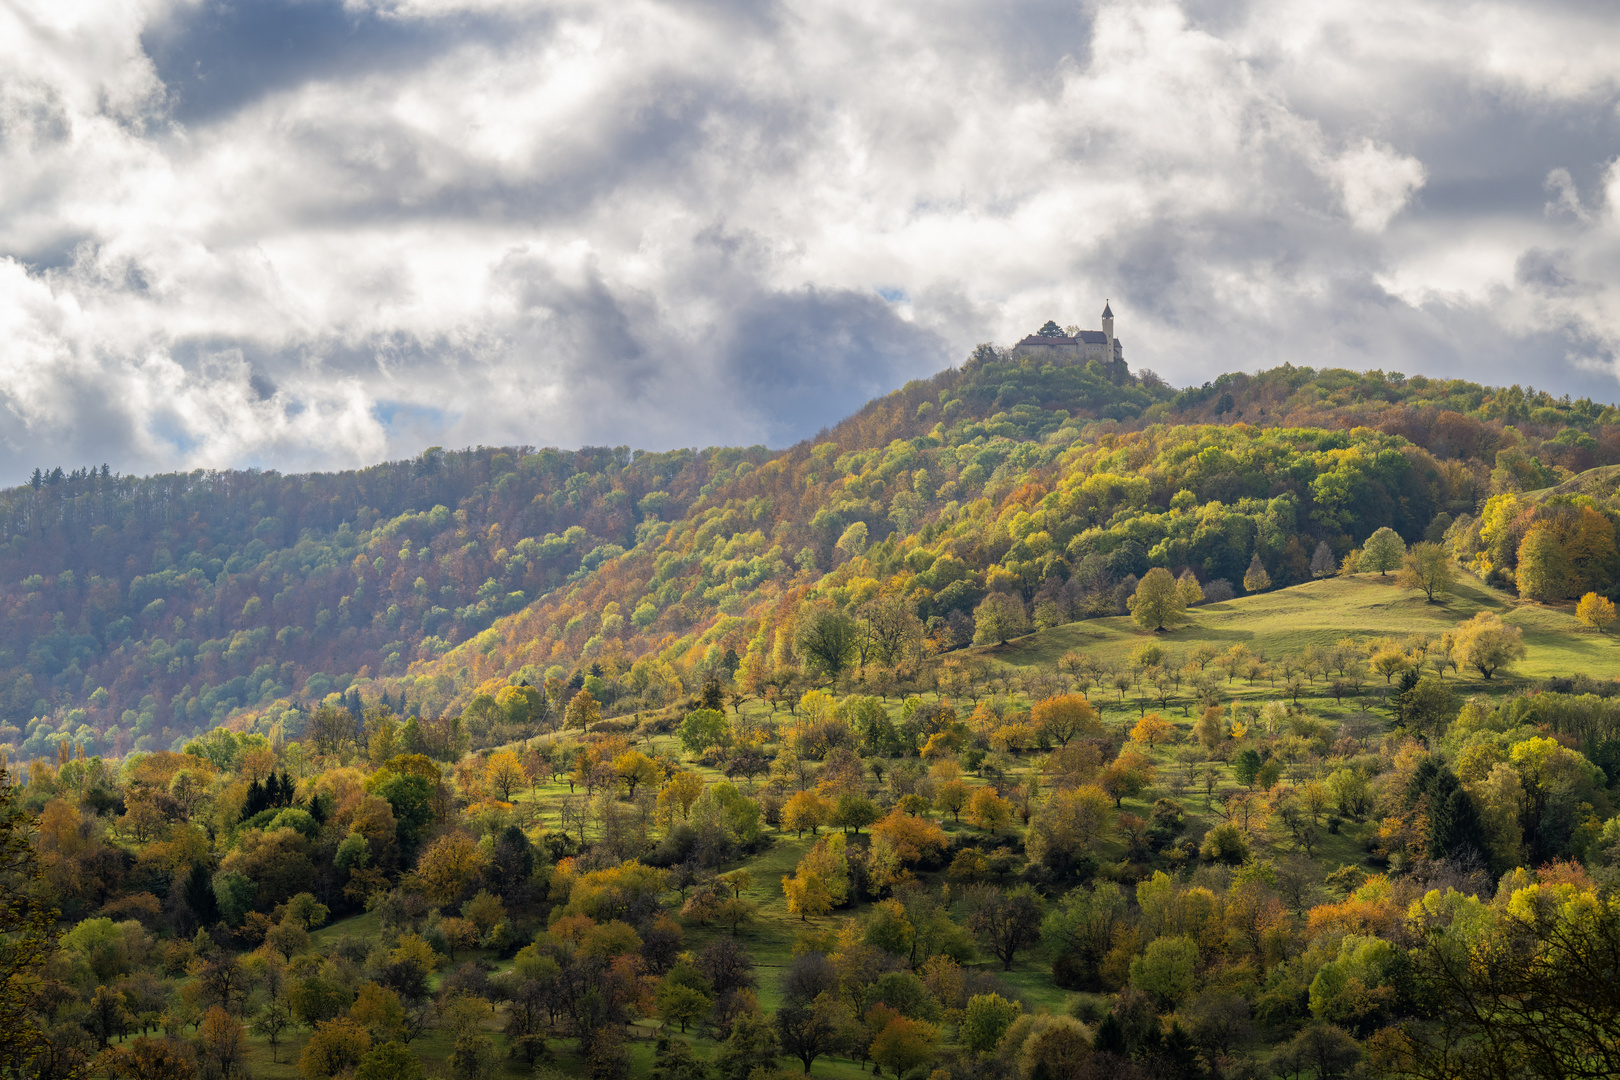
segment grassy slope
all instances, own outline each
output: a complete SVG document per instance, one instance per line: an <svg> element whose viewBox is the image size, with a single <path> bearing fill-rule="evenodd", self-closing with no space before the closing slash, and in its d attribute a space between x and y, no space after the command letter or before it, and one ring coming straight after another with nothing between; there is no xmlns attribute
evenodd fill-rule
<svg viewBox="0 0 1620 1080"><path fill-rule="evenodd" d="M1489 682L1461 674L1447 676L1460 693L1502 693L1532 678L1583 671L1595 676L1620 676L1620 643L1580 627L1570 608L1523 604L1466 576L1445 603L1431 605L1376 574L1335 578L1195 609L1191 623L1169 634L1149 635L1127 618L1095 619L1033 634L1003 646L973 650L976 654L1015 667L1051 666L1070 649L1090 653L1102 661L1123 661L1143 643L1154 639L1172 653L1188 654L1202 643L1223 651L1238 642L1274 660L1314 645L1331 645L1346 636L1437 635L1481 610L1493 610L1524 630L1530 654L1507 674ZM741 929L739 939L758 961L759 997L768 1012L780 1004L779 981L804 922L787 912L779 883L811 844L811 839L780 833L771 848L745 863L754 881L746 897L759 905L758 918ZM992 959L980 963L1016 988L1032 1008L1063 1011L1074 997L1052 984L1048 964L1033 952L1023 955L1008 974ZM1325 869L1361 861L1372 823L1346 823L1342 833L1324 836L1314 858ZM557 802L569 792L565 781L519 794L514 814L526 825L558 828ZM1370 701L1334 703L1320 680L1306 691L1304 705L1325 720L1341 719L1371 707ZM1154 799L1165 794L1178 747L1160 747L1153 755L1161 768L1159 782L1121 808L1145 817ZM253 1072L267 1080L296 1077L296 1045L282 1046L282 1065L273 1065L262 1039L254 1039ZM654 1020L635 1025L630 1050L633 1077L651 1073ZM364 938L376 932L375 916L365 915L324 928L315 935L317 949L345 933ZM1183 795L1194 834L1204 831L1219 818L1196 787ZM1122 706L1111 689L1107 722L1130 724L1150 704L1131 694ZM856 1063L842 1059L818 1059L813 1074L835 1080L853 1080L864 1073ZM1227 685L1232 697L1259 702L1279 695L1263 681L1251 687L1242 677ZM552 1065L563 1073L583 1076L583 1065L562 1040ZM450 1048L431 1032L412 1046L427 1058L441 1060ZM1190 723L1179 706L1190 696L1183 692L1168 712L1186 746ZM685 942L694 950L726 930L716 927L692 927ZM1292 851L1290 843L1272 836L1256 852L1263 857L1280 857ZM1118 840L1109 840L1097 854L1104 863L1119 860L1125 852ZM824 926L864 914L859 906L810 923ZM688 1035L699 1055L710 1058L717 1049L711 1041ZM1034 766L1034 754L1016 755L1014 775ZM1220 792L1236 787L1228 767L1220 764ZM679 752L671 736L650 740L658 749ZM702 769L709 781L723 779L716 770ZM505 1020L498 1012L489 1022L493 1031ZM945 821L948 833L971 828ZM507 1075L524 1074L516 1064L509 1064Z"/></svg>
<svg viewBox="0 0 1620 1080"><path fill-rule="evenodd" d="M1221 652L1240 642L1252 651L1273 658L1300 653L1309 645L1328 646L1345 637L1405 636L1416 632L1436 636L1482 610L1494 611L1523 630L1530 654L1507 673L1508 680L1585 672L1595 677L1620 675L1620 642L1588 630L1574 618L1573 605L1549 606L1521 602L1464 574L1454 594L1435 604L1426 603L1421 594L1396 587L1394 577L1366 574L1328 579L1193 609L1191 623L1172 632L1153 635L1139 629L1129 617L1089 620L1044 631L984 652L1001 662L1020 667L1054 664L1067 650L1088 652L1100 659L1123 661L1147 640L1155 640L1168 651L1188 653L1204 643ZM1468 680L1470 688L1487 689L1483 680Z"/></svg>

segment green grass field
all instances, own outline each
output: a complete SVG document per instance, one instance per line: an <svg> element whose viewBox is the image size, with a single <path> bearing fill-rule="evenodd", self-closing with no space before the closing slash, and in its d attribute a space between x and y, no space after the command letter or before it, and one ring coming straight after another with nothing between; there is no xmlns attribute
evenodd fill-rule
<svg viewBox="0 0 1620 1080"><path fill-rule="evenodd" d="M1171 632L1155 634L1142 630L1128 617L1087 620L1036 633L998 647L977 651L1016 668L1054 664L1068 650L1088 652L1102 660L1121 662L1144 643L1154 640L1169 652L1189 653L1204 644L1222 652L1238 643L1271 659L1300 654L1309 646L1330 646L1345 637L1404 636L1421 633L1436 637L1482 610L1493 611L1523 630L1529 655L1495 680L1511 686L1515 681L1584 672L1595 677L1620 677L1620 638L1599 634L1577 622L1572 604L1557 607L1521 602L1466 575L1460 577L1455 592L1438 603L1428 603L1420 593L1399 588L1392 575L1362 574L1332 578L1192 609L1190 623ZM1460 672L1464 683L1485 683Z"/></svg>

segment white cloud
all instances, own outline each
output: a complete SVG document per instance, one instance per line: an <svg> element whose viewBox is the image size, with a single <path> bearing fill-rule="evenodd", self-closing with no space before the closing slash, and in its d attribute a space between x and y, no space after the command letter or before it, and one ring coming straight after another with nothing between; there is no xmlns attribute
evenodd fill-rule
<svg viewBox="0 0 1620 1080"><path fill-rule="evenodd" d="M1357 228L1370 233L1381 233L1424 183L1425 172L1420 162L1365 139L1359 146L1333 159L1327 168L1340 186L1346 210Z"/></svg>
<svg viewBox="0 0 1620 1080"><path fill-rule="evenodd" d="M1104 295L1113 300L1129 359L1182 382L1283 359L1521 380L1525 356L1540 356L1537 384L1606 393L1620 326L1613 281L1614 56L1620 33L1599 6L1366 1L1352 3L995 2L631 0L608 4L436 0L67 5L36 2L0 7L0 480L56 461L109 460L122 469L255 463L294 468L353 464L439 442L781 443L813 431L876 393L959 359L976 340L1012 340L1049 318L1092 325Z"/></svg>

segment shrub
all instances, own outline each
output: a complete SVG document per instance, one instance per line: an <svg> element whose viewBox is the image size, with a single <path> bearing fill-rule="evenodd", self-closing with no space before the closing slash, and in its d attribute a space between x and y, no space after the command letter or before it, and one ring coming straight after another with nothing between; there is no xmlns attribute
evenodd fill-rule
<svg viewBox="0 0 1620 1080"><path fill-rule="evenodd" d="M1241 830L1233 823L1221 823L1212 828L1206 835L1200 848L1200 856L1206 861L1238 865L1246 861L1249 855L1249 845Z"/></svg>

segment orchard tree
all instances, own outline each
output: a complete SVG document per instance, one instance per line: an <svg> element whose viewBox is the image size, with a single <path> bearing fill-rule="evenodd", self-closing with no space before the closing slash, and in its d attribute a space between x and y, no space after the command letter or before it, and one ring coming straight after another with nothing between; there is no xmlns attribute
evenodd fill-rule
<svg viewBox="0 0 1620 1080"><path fill-rule="evenodd" d="M1132 739L1137 742L1146 744L1150 751L1159 743L1171 741L1175 733L1173 725L1166 721L1158 713L1150 713L1142 717L1132 732Z"/></svg>
<svg viewBox="0 0 1620 1080"><path fill-rule="evenodd" d="M1219 706L1213 706L1205 709L1193 728L1193 734L1208 751L1212 752L1228 738L1223 709Z"/></svg>
<svg viewBox="0 0 1620 1080"><path fill-rule="evenodd" d="M975 644L1004 644L1011 638L1021 636L1029 631L1029 622L1022 600L1015 596L1001 592L993 592L982 601L974 611L975 627L974 639Z"/></svg>
<svg viewBox="0 0 1620 1080"><path fill-rule="evenodd" d="M601 720L601 713L599 704L588 689L580 689L570 700L566 708L564 727L586 729L591 725Z"/></svg>
<svg viewBox="0 0 1620 1080"><path fill-rule="evenodd" d="M1422 542L1413 546L1405 555L1397 584L1404 588L1421 590L1429 603L1435 603L1438 596L1450 591L1455 581L1455 568L1449 552L1441 544Z"/></svg>
<svg viewBox="0 0 1620 1080"><path fill-rule="evenodd" d="M499 793L502 801L511 802L512 792L525 785L528 779L518 756L510 750L503 750L492 755L485 770L485 782L493 789Z"/></svg>
<svg viewBox="0 0 1620 1080"><path fill-rule="evenodd" d="M1486 679L1492 679L1498 670L1526 654L1522 629L1504 623L1496 613L1482 611L1458 626L1456 650L1464 662L1475 669Z"/></svg>
<svg viewBox="0 0 1620 1080"><path fill-rule="evenodd" d="M1133 753L1128 755L1124 754L1104 769L1098 776L1098 785L1113 799L1116 809L1120 807L1123 798L1137 796L1149 783L1148 773L1142 762L1136 759L1140 756Z"/></svg>
<svg viewBox="0 0 1620 1080"><path fill-rule="evenodd" d="M1061 694L1036 703L1032 710L1032 718L1036 727L1046 734L1048 738L1066 747L1071 739L1078 737L1090 738L1103 736L1103 728L1087 696L1075 694Z"/></svg>
<svg viewBox="0 0 1620 1080"><path fill-rule="evenodd" d="M1017 953L1039 940L1042 914L1040 898L1028 885L1004 893L990 886L976 886L968 892L968 928L1003 962L1005 971L1011 971Z"/></svg>
<svg viewBox="0 0 1620 1080"><path fill-rule="evenodd" d="M1584 624L1602 633L1617 619L1616 605L1611 601L1593 592L1587 592L1578 603L1576 610L1577 618Z"/></svg>
<svg viewBox="0 0 1620 1080"><path fill-rule="evenodd" d="M1381 576L1386 576L1388 571L1399 568L1406 553L1405 541L1394 530L1386 526L1375 531L1363 546L1357 568L1363 571L1377 570Z"/></svg>
<svg viewBox="0 0 1620 1080"><path fill-rule="evenodd" d="M664 786L658 797L660 807L672 820L675 809L679 809L683 820L688 817L692 806L703 792L705 783L700 773L690 770L683 770L674 774Z"/></svg>
<svg viewBox="0 0 1620 1080"><path fill-rule="evenodd" d="M836 1049L839 1039L843 1005L830 995L824 995L807 1004L789 1003L778 1009L775 1016L777 1032L782 1051L789 1056L796 1057L802 1062L804 1074L808 1075L815 1058Z"/></svg>
<svg viewBox="0 0 1620 1080"><path fill-rule="evenodd" d="M654 997L656 1014L667 1024L679 1024L682 1034L686 1032L689 1024L700 1020L710 1013L713 1002L712 997L699 988L681 980L677 973L673 972L662 980Z"/></svg>
<svg viewBox="0 0 1620 1080"><path fill-rule="evenodd" d="M1374 653L1370 659L1371 665L1376 672L1385 676L1387 683L1391 683L1394 675L1413 667L1412 661L1399 646L1392 645Z"/></svg>
<svg viewBox="0 0 1620 1080"><path fill-rule="evenodd" d="M960 779L950 779L941 784L936 792L934 806L941 811L951 813L954 820L959 822L961 812L972 795L968 785Z"/></svg>
<svg viewBox="0 0 1620 1080"><path fill-rule="evenodd" d="M1190 608L1203 601L1204 597L1204 592L1193 571L1189 568L1183 571L1176 583L1177 591L1183 603L1184 608Z"/></svg>
<svg viewBox="0 0 1620 1080"><path fill-rule="evenodd" d="M1186 604L1171 573L1163 567L1153 567L1139 582L1134 593L1128 601L1128 606L1137 624L1145 630L1156 632L1173 628L1185 620Z"/></svg>
<svg viewBox="0 0 1620 1080"><path fill-rule="evenodd" d="M997 795L994 790L988 787L979 787L974 790L968 801L967 810L969 821L977 827L988 831L993 834L1000 828L1004 828L1012 823L1012 804L1007 800Z"/></svg>
<svg viewBox="0 0 1620 1080"><path fill-rule="evenodd" d="M869 1052L874 1061L888 1069L899 1080L903 1080L905 1074L913 1069L927 1064L934 1055L934 1043L939 1032L935 1025L895 1014L872 1039Z"/></svg>
<svg viewBox="0 0 1620 1080"><path fill-rule="evenodd" d="M781 828L794 830L800 837L807 828L814 833L821 825L826 824L831 814L831 804L814 791L806 790L796 793L788 799L781 811Z"/></svg>
<svg viewBox="0 0 1620 1080"><path fill-rule="evenodd" d="M711 746L729 747L731 740L731 727L721 711L715 709L699 708L688 713L678 729L678 736L684 750L692 754L700 754Z"/></svg>

